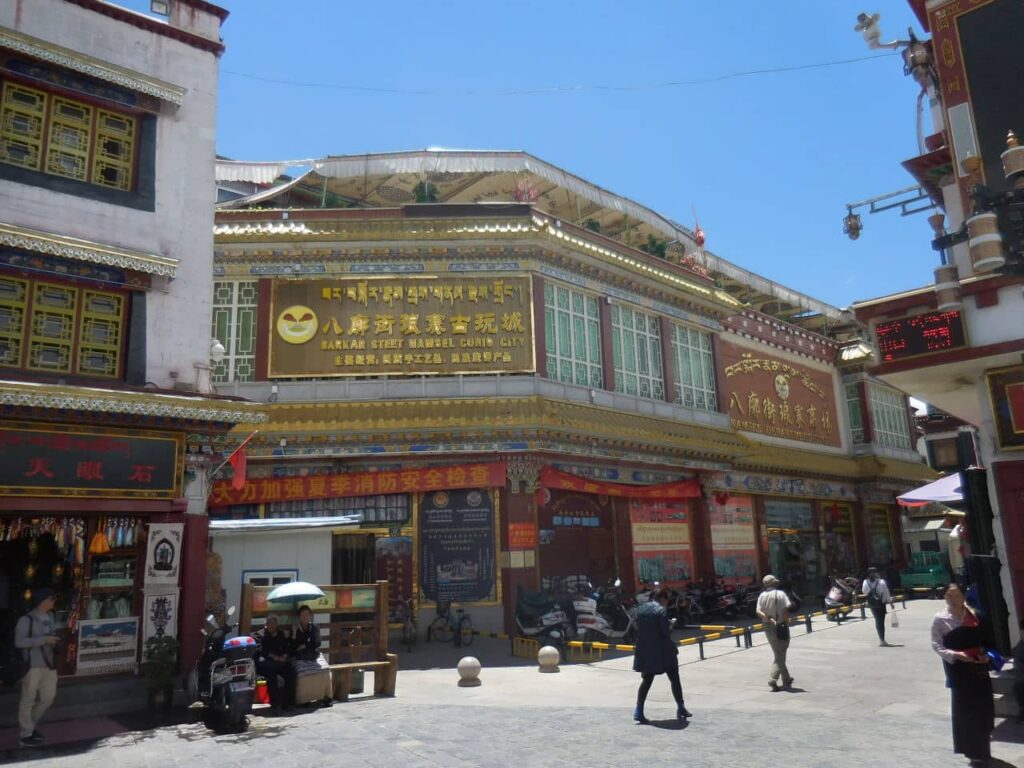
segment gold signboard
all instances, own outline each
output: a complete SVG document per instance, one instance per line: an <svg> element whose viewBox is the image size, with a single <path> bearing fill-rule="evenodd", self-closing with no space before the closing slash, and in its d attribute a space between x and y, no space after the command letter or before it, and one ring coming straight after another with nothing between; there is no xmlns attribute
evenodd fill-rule
<svg viewBox="0 0 1024 768"><path fill-rule="evenodd" d="M789 439L834 446L841 445L839 434L832 376L826 372L795 365L774 357L760 354L756 356L749 349L722 341L719 354L729 401L729 415L735 429Z"/></svg>
<svg viewBox="0 0 1024 768"><path fill-rule="evenodd" d="M533 372L535 368L531 279L524 277L481 277L452 278L403 277L274 281L271 311L270 377L308 377Z"/></svg>

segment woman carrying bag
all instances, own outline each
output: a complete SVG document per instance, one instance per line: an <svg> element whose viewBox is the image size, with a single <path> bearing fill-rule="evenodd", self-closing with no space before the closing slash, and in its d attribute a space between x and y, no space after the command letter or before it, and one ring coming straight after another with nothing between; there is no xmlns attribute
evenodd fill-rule
<svg viewBox="0 0 1024 768"><path fill-rule="evenodd" d="M992 683L989 674L990 658L984 649L986 633L976 614L966 605L964 594L958 585L950 583L945 592L946 607L934 615L931 631L932 648L942 659L946 675L947 685L951 690L951 716L954 753L966 755L972 766L987 766L991 757L990 737L994 727L994 707Z"/></svg>

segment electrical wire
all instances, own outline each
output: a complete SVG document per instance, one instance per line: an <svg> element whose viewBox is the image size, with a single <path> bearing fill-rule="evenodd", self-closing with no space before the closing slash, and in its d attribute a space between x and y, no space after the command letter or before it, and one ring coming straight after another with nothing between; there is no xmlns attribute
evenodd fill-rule
<svg viewBox="0 0 1024 768"><path fill-rule="evenodd" d="M222 68L221 73L265 83L295 87L349 91L408 96L489 96L504 97L556 93L602 91L614 92L637 91L647 91L709 84L747 77L778 74L847 65L898 56L898 51L853 58L797 65L747 70L688 80L674 80L666 82L618 86L603 84L558 85L516 89L475 89L455 90L390 88L353 84L318 82L307 82L269 77Z"/></svg>

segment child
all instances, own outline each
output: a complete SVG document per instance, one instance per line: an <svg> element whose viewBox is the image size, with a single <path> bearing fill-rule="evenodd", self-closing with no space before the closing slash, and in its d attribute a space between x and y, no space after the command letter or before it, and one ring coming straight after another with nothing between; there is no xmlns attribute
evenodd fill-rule
<svg viewBox="0 0 1024 768"><path fill-rule="evenodd" d="M1021 639L1013 648L1014 688L1014 692L1018 707L1018 714L1017 719L1018 723L1024 723L1024 618L1020 620L1021 635Z"/></svg>

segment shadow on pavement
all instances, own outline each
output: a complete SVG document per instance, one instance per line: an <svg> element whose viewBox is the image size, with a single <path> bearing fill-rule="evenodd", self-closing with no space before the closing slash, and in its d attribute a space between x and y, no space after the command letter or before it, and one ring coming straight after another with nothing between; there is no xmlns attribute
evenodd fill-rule
<svg viewBox="0 0 1024 768"><path fill-rule="evenodd" d="M988 764L988 768L1019 768L1018 766L997 758L991 758Z"/></svg>
<svg viewBox="0 0 1024 768"><path fill-rule="evenodd" d="M804 693L808 692L807 690L799 687L792 686L780 688L779 693Z"/></svg>
<svg viewBox="0 0 1024 768"><path fill-rule="evenodd" d="M684 719L672 718L673 719L651 720L646 724L653 727L666 730L685 730L689 725L689 721Z"/></svg>
<svg viewBox="0 0 1024 768"><path fill-rule="evenodd" d="M187 722L187 715L176 711L165 715L157 715L150 712L136 713L102 718L104 728L93 735L78 738L75 732L87 727L90 721L84 720L67 723L43 723L40 728L44 735L54 741L38 747L0 749L0 764L11 763L46 762L57 756L75 755L89 752L101 741L114 737L120 739L119 747L130 748L155 737L158 730Z"/></svg>
<svg viewBox="0 0 1024 768"><path fill-rule="evenodd" d="M992 736L993 740L1008 743L1024 744L1024 724L1020 724L1011 719L1007 719L999 723L993 731Z"/></svg>

